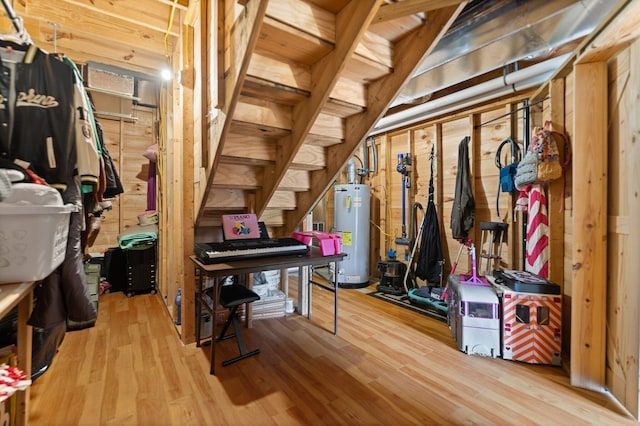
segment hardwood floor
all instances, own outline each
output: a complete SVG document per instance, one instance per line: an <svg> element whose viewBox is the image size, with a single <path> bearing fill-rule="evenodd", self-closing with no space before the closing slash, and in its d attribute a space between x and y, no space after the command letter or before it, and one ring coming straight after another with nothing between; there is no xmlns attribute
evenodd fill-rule
<svg viewBox="0 0 640 426"><path fill-rule="evenodd" d="M312 321L295 314L284 318L256 320L253 328L243 330L248 349L261 348L259 355L224 368L218 363L215 376L208 375L210 347L183 346L159 295L139 295L128 299L122 292L100 296L99 317L96 326L90 329L68 332L49 370L32 384L30 423L34 425L335 425L343 424L424 425L476 424L481 425L610 425L637 424L609 396L571 387L563 369L467 355L457 350L446 324L373 298L358 290L340 290L339 336L332 335L332 293L315 288ZM219 361L237 354L236 341L225 341L218 345Z"/></svg>

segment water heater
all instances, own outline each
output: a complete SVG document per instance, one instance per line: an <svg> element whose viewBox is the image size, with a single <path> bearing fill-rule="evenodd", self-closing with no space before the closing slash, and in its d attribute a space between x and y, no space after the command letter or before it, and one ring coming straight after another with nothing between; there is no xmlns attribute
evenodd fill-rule
<svg viewBox="0 0 640 426"><path fill-rule="evenodd" d="M350 183L336 185L334 191L334 225L336 232L342 237L342 250L347 256L339 263L338 280L339 286L343 288L360 288L369 286L369 255L370 233L369 221L370 213L370 189L368 185Z"/></svg>

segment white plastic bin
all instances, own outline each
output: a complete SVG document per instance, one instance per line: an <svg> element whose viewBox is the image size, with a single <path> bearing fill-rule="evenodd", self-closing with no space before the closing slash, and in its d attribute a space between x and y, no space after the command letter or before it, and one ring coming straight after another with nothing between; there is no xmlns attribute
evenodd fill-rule
<svg viewBox="0 0 640 426"><path fill-rule="evenodd" d="M47 276L61 264L65 257L70 213L78 208L70 204L61 206L45 205L24 205L0 203L0 283L6 283L41 280Z"/></svg>

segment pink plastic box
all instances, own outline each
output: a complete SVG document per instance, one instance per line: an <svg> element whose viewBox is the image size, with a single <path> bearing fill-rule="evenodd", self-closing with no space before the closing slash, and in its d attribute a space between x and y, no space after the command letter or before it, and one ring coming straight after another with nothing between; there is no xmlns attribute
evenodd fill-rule
<svg viewBox="0 0 640 426"><path fill-rule="evenodd" d="M305 244L310 245L314 237L317 239L319 247L323 256L327 256L341 253L341 238L339 235L316 231L304 231L300 232L293 232L291 237Z"/></svg>

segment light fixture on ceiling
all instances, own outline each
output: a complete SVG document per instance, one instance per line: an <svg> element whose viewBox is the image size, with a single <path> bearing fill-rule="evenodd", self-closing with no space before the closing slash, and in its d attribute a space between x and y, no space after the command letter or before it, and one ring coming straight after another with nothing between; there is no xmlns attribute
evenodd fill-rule
<svg viewBox="0 0 640 426"><path fill-rule="evenodd" d="M168 81L172 80L173 76L173 75L172 71L168 68L163 68L161 71L161 77L163 81Z"/></svg>

